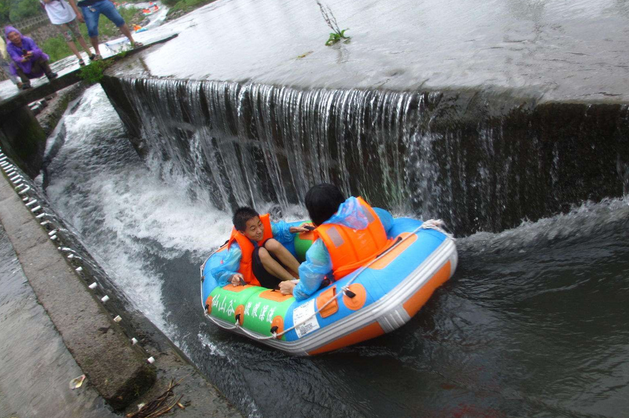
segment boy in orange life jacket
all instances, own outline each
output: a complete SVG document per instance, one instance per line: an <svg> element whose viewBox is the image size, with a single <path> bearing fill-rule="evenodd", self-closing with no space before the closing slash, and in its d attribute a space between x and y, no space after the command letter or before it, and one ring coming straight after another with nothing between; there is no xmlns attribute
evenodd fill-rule
<svg viewBox="0 0 629 418"><path fill-rule="evenodd" d="M352 197L346 199L341 191L334 185L324 183L312 187L306 195L305 202L310 218L316 227L314 232L316 239L306 254L306 261L300 265L298 272L300 279L298 283L290 281L280 283L280 289L283 294L292 295L298 300L304 300L319 290L326 276L338 280L361 266L383 251L391 244L389 231L393 224L393 218L388 211L378 208L373 208L360 198Z"/></svg>
<svg viewBox="0 0 629 418"><path fill-rule="evenodd" d="M271 223L268 214L260 216L256 211L248 207L241 207L236 210L233 218L234 228L228 243L228 254L220 268L213 272L219 283L231 283L234 287L245 283L274 289L281 281L294 279L298 277L299 262L295 258L284 246L281 242L290 242L293 238L291 234L308 231L297 222L291 224L281 221L277 223Z"/></svg>

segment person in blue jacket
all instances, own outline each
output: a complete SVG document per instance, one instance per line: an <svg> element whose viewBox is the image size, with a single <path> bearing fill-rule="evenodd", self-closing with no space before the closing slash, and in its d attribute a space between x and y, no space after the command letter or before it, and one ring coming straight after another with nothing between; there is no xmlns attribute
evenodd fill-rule
<svg viewBox="0 0 629 418"><path fill-rule="evenodd" d="M368 227L369 215L365 212L365 208L356 197L345 198L342 192L335 185L324 183L312 187L305 196L305 204L313 224L317 227L321 225L332 224L345 226L353 230L362 230ZM306 253L306 261L299 266L299 280L287 281L280 283L280 290L283 294L292 295L298 300L306 299L319 289L327 276L333 271L333 260L323 240L318 237ZM387 235L393 224L393 217L388 211L378 208L372 208L382 224Z"/></svg>

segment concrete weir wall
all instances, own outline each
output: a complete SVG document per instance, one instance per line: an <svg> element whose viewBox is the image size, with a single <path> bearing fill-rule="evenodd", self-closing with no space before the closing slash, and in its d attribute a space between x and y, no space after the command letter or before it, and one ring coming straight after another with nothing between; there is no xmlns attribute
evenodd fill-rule
<svg viewBox="0 0 629 418"><path fill-rule="evenodd" d="M46 142L46 134L29 108L25 106L0 115L0 144L5 153L24 171L33 179L41 169Z"/></svg>
<svg viewBox="0 0 629 418"><path fill-rule="evenodd" d="M28 193L34 187L17 167L0 152L3 175L0 176L0 221L13 247L24 272L39 301L51 319L71 354L87 377L89 383L115 411L129 413L137 411L136 404L147 403L163 394L173 382L178 382L174 399L178 399L188 406L184 409L176 408L180 416L197 417L215 416L238 417L239 413L198 371L172 343L144 317L134 311L121 313L124 326L114 320L108 306L116 302L114 294L105 304L100 294L87 286L95 279L78 274L79 269L70 264L59 249L59 240L41 224L45 202L36 200L39 196ZM132 344L130 334L138 336L139 344Z"/></svg>
<svg viewBox="0 0 629 418"><path fill-rule="evenodd" d="M400 212L441 219L460 236L482 231L497 232L517 226L525 219L535 220L569 210L573 205L621 196L629 192L629 107L626 103L544 102L523 92L468 89L433 91L387 91L379 89L303 89L253 83L117 77L104 77L102 86L129 132L130 140L140 155L163 160L190 179L189 185L209 191L216 207L222 209L269 200L283 205L300 202L311 185L325 180L337 184L349 194L362 195L373 204Z"/></svg>
<svg viewBox="0 0 629 418"><path fill-rule="evenodd" d="M0 218L22 265L25 275L62 336L65 343L83 370L88 374L101 395L115 410L124 409L140 394L146 392L155 382L155 369L147 363L142 353L134 347L113 323L105 311L88 292L85 285L79 281L32 214L5 180L0 183Z"/></svg>

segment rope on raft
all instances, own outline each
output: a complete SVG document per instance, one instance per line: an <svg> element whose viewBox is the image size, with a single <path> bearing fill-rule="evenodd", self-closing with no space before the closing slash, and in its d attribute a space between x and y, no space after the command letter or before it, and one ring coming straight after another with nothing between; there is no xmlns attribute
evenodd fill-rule
<svg viewBox="0 0 629 418"><path fill-rule="evenodd" d="M288 332L302 325L312 319L335 299L345 294L354 280L358 277L361 272L367 268L422 229L431 229L439 231L454 241L455 239L452 234L445 230L445 223L440 219L431 219L424 222L410 234L398 241L388 249L370 262L360 268L353 278L349 280L347 284L340 289L343 290L331 298L312 314L293 326L279 333L274 332L269 336L262 336L251 332L239 324L238 318L233 326L227 326L216 321L211 315L207 315L215 324L225 329L231 330L238 329L250 337L257 340L261 340L277 339Z"/></svg>

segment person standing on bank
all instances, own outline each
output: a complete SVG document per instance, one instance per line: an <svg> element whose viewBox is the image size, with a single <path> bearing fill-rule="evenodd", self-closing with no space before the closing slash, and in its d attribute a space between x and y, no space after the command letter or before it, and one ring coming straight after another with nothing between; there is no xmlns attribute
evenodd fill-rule
<svg viewBox="0 0 629 418"><path fill-rule="evenodd" d="M114 4L109 0L80 0L77 4L76 0L69 0L71 5L75 12L78 20L86 24L91 43L94 49L96 55L95 59L97 60L102 58L99 50L98 25L100 14L104 15L118 27L123 35L127 37L133 47L138 47L143 45L139 42L135 42L129 29L122 17L116 9Z"/></svg>
<svg viewBox="0 0 629 418"><path fill-rule="evenodd" d="M12 67L15 71L22 81L22 90L31 89L30 79L38 78L45 74L49 80L55 79L58 75L52 71L48 63L49 58L37 45L31 38L23 36L15 27L7 26L5 29L5 35L7 39L7 51L12 61Z"/></svg>
<svg viewBox="0 0 629 418"><path fill-rule="evenodd" d="M74 10L66 0L39 0L44 8L48 16L51 23L56 26L64 38L69 47L78 59L79 66L83 66L85 64L74 42L75 37L83 49L87 54L90 60L95 58L95 54L92 54L87 44L79 30L79 26L76 18L77 16Z"/></svg>

